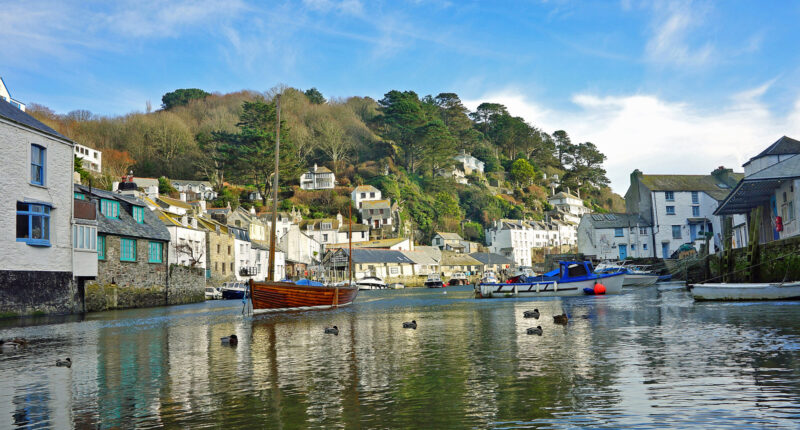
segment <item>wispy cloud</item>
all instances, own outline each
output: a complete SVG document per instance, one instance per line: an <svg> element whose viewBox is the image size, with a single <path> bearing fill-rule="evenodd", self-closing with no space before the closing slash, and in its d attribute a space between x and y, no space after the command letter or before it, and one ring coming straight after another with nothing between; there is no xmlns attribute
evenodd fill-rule
<svg viewBox="0 0 800 430"><path fill-rule="evenodd" d="M690 43L690 32L703 25L706 11L690 1L676 1L655 7L652 29L653 34L646 44L646 57L651 62L673 66L684 66L697 67L707 65L714 59L715 51L714 45L710 42Z"/></svg>

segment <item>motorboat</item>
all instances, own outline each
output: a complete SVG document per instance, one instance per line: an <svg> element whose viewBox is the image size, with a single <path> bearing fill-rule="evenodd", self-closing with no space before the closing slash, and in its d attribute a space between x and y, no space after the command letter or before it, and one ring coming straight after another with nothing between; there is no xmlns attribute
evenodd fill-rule
<svg viewBox="0 0 800 430"><path fill-rule="evenodd" d="M386 283L380 278L376 276L368 276L356 281L356 286L361 290L367 290L386 289L387 287Z"/></svg>
<svg viewBox="0 0 800 430"><path fill-rule="evenodd" d="M536 277L536 272L534 272L533 268L529 266L520 266L515 269L512 275L508 278L507 282L512 283L525 282L527 279Z"/></svg>
<svg viewBox="0 0 800 430"><path fill-rule="evenodd" d="M424 284L425 287L432 288L442 288L445 286L444 285L439 274L437 273L433 273L429 274Z"/></svg>
<svg viewBox="0 0 800 430"><path fill-rule="evenodd" d="M244 282L225 282L221 288L222 300L240 299L244 298L247 294L248 288Z"/></svg>
<svg viewBox="0 0 800 430"><path fill-rule="evenodd" d="M455 272L451 277L448 283L451 286L466 285L470 282L466 274L462 272Z"/></svg>
<svg viewBox="0 0 800 430"><path fill-rule="evenodd" d="M621 292L625 274L621 272L595 274L591 262L561 261L557 269L539 276L528 278L524 282L514 283L481 283L476 289L476 296L480 298L505 297L536 297L559 296L576 296L602 294L617 294Z"/></svg>
<svg viewBox="0 0 800 430"><path fill-rule="evenodd" d="M402 283L392 283L388 284L387 288L392 289L404 289L405 287L406 286Z"/></svg>
<svg viewBox="0 0 800 430"><path fill-rule="evenodd" d="M605 262L598 265L594 272L603 274L616 273L624 273L624 279L623 286L650 286L659 281L660 276L653 271L649 270L648 266L634 265L626 265L625 262L620 263L616 262Z"/></svg>
<svg viewBox="0 0 800 430"><path fill-rule="evenodd" d="M695 284L690 286L693 298L697 301L710 301L714 300L725 301L746 301L769 300L777 300L800 299L800 282L791 282L787 283L711 283Z"/></svg>
<svg viewBox="0 0 800 430"><path fill-rule="evenodd" d="M206 300L211 300L222 299L222 293L220 289L216 287L207 286L205 289L205 296Z"/></svg>
<svg viewBox="0 0 800 430"><path fill-rule="evenodd" d="M498 283L498 279L496 274L494 271L488 270L489 271L485 271L482 277L480 282L483 283Z"/></svg>

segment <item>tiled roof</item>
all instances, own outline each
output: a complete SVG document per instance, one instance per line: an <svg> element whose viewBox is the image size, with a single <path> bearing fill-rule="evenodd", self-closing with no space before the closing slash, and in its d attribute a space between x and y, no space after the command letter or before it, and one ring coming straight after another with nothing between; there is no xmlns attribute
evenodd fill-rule
<svg viewBox="0 0 800 430"><path fill-rule="evenodd" d="M378 249L368 249L354 248L352 251L352 257L353 263L402 263L413 264L414 262L399 251ZM342 251L346 256L349 250L343 247Z"/></svg>
<svg viewBox="0 0 800 430"><path fill-rule="evenodd" d="M484 265L480 261L472 257L468 254L457 253L447 252L443 252L440 262L440 266L475 266Z"/></svg>
<svg viewBox="0 0 800 430"><path fill-rule="evenodd" d="M408 258L413 261L414 264L433 265L438 265L438 261L432 257L428 252L414 251L399 251Z"/></svg>
<svg viewBox="0 0 800 430"><path fill-rule="evenodd" d="M92 197L93 201L99 198L120 201L119 219L106 218L101 212L99 203L97 208L98 228L99 233L138 238L142 238L166 241L170 241L170 235L163 223L152 211L146 209L146 204L142 201L132 197L94 188L89 193L89 188L75 183L74 190ZM133 219L131 212L134 205L144 207L144 223L139 223Z"/></svg>
<svg viewBox="0 0 800 430"><path fill-rule="evenodd" d="M186 209L190 209L193 207L189 204L181 200L168 197L164 196L159 196L158 199L169 206L174 206Z"/></svg>
<svg viewBox="0 0 800 430"><path fill-rule="evenodd" d="M366 201L362 202L362 210L367 209L390 209L390 199L381 199L383 200L378 200Z"/></svg>
<svg viewBox="0 0 800 430"><path fill-rule="evenodd" d="M0 100L0 117L50 135L61 139L70 140L53 129L36 119L30 115L7 102L1 99Z"/></svg>
<svg viewBox="0 0 800 430"><path fill-rule="evenodd" d="M440 235L443 239L448 240L463 240L461 236L460 235L456 233L446 232L436 232L436 235Z"/></svg>
<svg viewBox="0 0 800 430"><path fill-rule="evenodd" d="M479 261L484 264L515 264L512 260L504 256L495 253L475 252L475 253L468 254L473 258Z"/></svg>
<svg viewBox="0 0 800 430"><path fill-rule="evenodd" d="M306 229L310 226L312 230L321 230L321 224L326 223L331 223L331 229L338 230L339 226L339 221L335 218L326 218L324 219L317 219L303 220L300 225L301 229Z"/></svg>
<svg viewBox="0 0 800 430"><path fill-rule="evenodd" d="M356 187L355 187L354 191L361 192L379 192L379 190L373 186L369 185L360 185Z"/></svg>
<svg viewBox="0 0 800 430"><path fill-rule="evenodd" d="M730 186L720 181L712 175L642 175L640 180L650 191L693 191L704 192L717 200L722 200L728 195L731 190ZM736 181L740 180L744 175L741 173L731 173L731 178Z"/></svg>
<svg viewBox="0 0 800 430"><path fill-rule="evenodd" d="M437 262L440 261L442 253L438 247L430 246L426 246L420 245L415 247L415 252L423 253L427 255Z"/></svg>

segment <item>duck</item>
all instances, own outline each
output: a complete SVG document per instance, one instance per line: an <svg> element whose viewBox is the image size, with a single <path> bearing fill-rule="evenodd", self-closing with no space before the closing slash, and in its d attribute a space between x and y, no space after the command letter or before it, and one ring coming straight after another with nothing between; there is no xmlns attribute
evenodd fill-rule
<svg viewBox="0 0 800 430"><path fill-rule="evenodd" d="M327 334L331 334L338 335L339 331L338 327L335 325L332 327L327 327L324 329L324 333Z"/></svg>
<svg viewBox="0 0 800 430"><path fill-rule="evenodd" d="M417 329L417 324L415 320L410 321L412 322L403 322L403 328Z"/></svg>
<svg viewBox="0 0 800 430"><path fill-rule="evenodd" d="M238 344L238 339L236 335L235 334L231 334L230 336L221 338L221 342L223 345L227 345L234 346Z"/></svg>
<svg viewBox="0 0 800 430"><path fill-rule="evenodd" d="M63 360L59 359L57 359L56 364L56 366L60 367L64 367L71 368L72 363L70 358L68 357Z"/></svg>
<svg viewBox="0 0 800 430"><path fill-rule="evenodd" d="M566 325L568 322L568 316L564 313L560 314L562 315L556 315L553 317L555 325L556 324Z"/></svg>
<svg viewBox="0 0 800 430"><path fill-rule="evenodd" d="M538 319L540 316L538 309L534 309L533 311L525 311L524 314L523 314L525 318L531 318Z"/></svg>
<svg viewBox="0 0 800 430"><path fill-rule="evenodd" d="M535 328L532 327L527 329L527 334L530 335L537 335L542 336L543 332L543 330L541 326L538 326Z"/></svg>
<svg viewBox="0 0 800 430"><path fill-rule="evenodd" d="M12 350L17 349L22 347L26 344L24 343L19 342L15 339L11 340L0 340L0 348L4 350Z"/></svg>

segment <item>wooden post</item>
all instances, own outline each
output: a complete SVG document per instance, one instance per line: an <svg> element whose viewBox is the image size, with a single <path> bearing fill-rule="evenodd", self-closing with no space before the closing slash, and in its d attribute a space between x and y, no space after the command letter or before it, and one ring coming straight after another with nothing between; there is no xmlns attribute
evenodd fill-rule
<svg viewBox="0 0 800 430"><path fill-rule="evenodd" d="M762 207L760 206L752 210L750 216L750 224L749 241L747 253L748 273L749 282L758 282L759 278L759 270L758 266L760 262L760 251L759 247L760 225L762 221Z"/></svg>
<svg viewBox="0 0 800 430"><path fill-rule="evenodd" d="M732 216L725 216L724 220L723 235L724 242L723 243L724 250L723 255L719 262L720 274L722 277L722 281L726 283L731 281L731 276L734 270L735 261L733 257L732 244L733 232L732 221Z"/></svg>

